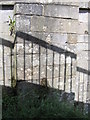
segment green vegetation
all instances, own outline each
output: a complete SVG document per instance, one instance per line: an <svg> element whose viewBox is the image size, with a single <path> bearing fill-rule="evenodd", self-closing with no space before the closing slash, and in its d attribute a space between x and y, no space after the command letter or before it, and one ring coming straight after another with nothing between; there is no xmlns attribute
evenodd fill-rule
<svg viewBox="0 0 90 120"><path fill-rule="evenodd" d="M26 92L26 94L21 94L15 95L15 90L13 89L9 89L8 91L8 89L3 91L3 118L10 118L8 119L13 118L18 119L16 118L21 118L25 120L27 117L27 119L30 118L68 118L66 119L73 118L87 118L87 116L82 114L79 110L74 108L73 106L68 103L64 102L60 102L58 98L58 92L56 91L52 94L51 92L49 95L49 89L47 89L43 88L45 89L40 89L40 92L35 89L36 90L31 90L30 92ZM6 92L7 91L9 92Z"/></svg>
<svg viewBox="0 0 90 120"><path fill-rule="evenodd" d="M9 15L9 27L10 35L11 37L14 33L15 35L15 20L13 20Z"/></svg>

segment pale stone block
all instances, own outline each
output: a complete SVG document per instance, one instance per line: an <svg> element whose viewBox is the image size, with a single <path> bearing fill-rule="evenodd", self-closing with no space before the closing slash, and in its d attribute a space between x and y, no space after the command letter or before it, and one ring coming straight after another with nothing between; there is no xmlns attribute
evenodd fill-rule
<svg viewBox="0 0 90 120"><path fill-rule="evenodd" d="M33 15L42 15L43 7L43 5L37 4L27 4L29 3L22 4L24 3L20 4L16 3L15 6L15 14L19 14L17 13L21 14L25 14L26 16L26 14Z"/></svg>
<svg viewBox="0 0 90 120"><path fill-rule="evenodd" d="M73 6L69 6L57 5L45 5L44 10L44 15L47 16L54 17L58 17L67 18L78 19L78 10L79 12L78 7Z"/></svg>

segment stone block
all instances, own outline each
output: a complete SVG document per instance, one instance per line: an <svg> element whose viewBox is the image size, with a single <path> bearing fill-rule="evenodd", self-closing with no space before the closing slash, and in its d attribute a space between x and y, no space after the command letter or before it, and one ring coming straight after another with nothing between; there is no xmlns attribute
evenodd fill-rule
<svg viewBox="0 0 90 120"><path fill-rule="evenodd" d="M86 2L79 2L79 7L82 8L86 8L90 7L88 3L88 1Z"/></svg>
<svg viewBox="0 0 90 120"><path fill-rule="evenodd" d="M77 34L68 34L67 37L68 35L68 40L67 40L69 44L76 44L77 42Z"/></svg>
<svg viewBox="0 0 90 120"><path fill-rule="evenodd" d="M32 20L31 25L31 31L35 31L39 32L43 31L44 32L52 32L67 33L77 33L77 30L78 24L77 20L70 20L62 19L54 18L44 17L38 16L40 17L37 16L32 17L32 18L31 22ZM74 27L73 25L74 23Z"/></svg>
<svg viewBox="0 0 90 120"><path fill-rule="evenodd" d="M83 43L87 43L89 38L89 35L78 35L77 43L78 42Z"/></svg>
<svg viewBox="0 0 90 120"><path fill-rule="evenodd" d="M23 14L28 15L26 14L31 15L42 15L43 9L43 5L37 4L26 4L28 3L22 4L24 3L20 4L16 3L15 8L15 14Z"/></svg>
<svg viewBox="0 0 90 120"><path fill-rule="evenodd" d="M61 18L67 18L78 19L78 11L79 11L78 7L73 6L69 6L65 5L67 6L61 5L54 5L50 4L52 5L45 5L44 8L44 14L45 16L56 17L61 17L59 18L63 17Z"/></svg>
<svg viewBox="0 0 90 120"><path fill-rule="evenodd" d="M15 27L16 31L27 32L25 33L30 32L31 26L31 17L29 16L20 15L16 15L15 19L16 21L16 29Z"/></svg>
<svg viewBox="0 0 90 120"><path fill-rule="evenodd" d="M77 53L77 57L78 61L82 59L82 61L87 61L89 56L87 51L81 51Z"/></svg>
<svg viewBox="0 0 90 120"><path fill-rule="evenodd" d="M38 32L43 31L44 23L45 21L44 17L38 16L33 16L31 19L31 31L40 31Z"/></svg>
<svg viewBox="0 0 90 120"><path fill-rule="evenodd" d="M88 13L86 9L86 12L82 10L80 10L79 13L79 21L84 23L87 22L88 22Z"/></svg>
<svg viewBox="0 0 90 120"><path fill-rule="evenodd" d="M7 23L5 22L9 21L9 15L12 19L13 17L13 10L1 10L3 11L0 10L1 11L0 14L0 23Z"/></svg>
<svg viewBox="0 0 90 120"><path fill-rule="evenodd" d="M50 36L51 34L51 43L53 44L57 43L58 44L64 45L67 41L67 34L54 33L52 34L51 32Z"/></svg>
<svg viewBox="0 0 90 120"><path fill-rule="evenodd" d="M67 34L55 33L47 33L40 31L42 32L30 32L29 34L34 37L35 37L37 41L37 38L41 40L42 40L42 43L44 41L48 43L49 44L53 44L58 43L56 44L64 45L67 40ZM57 39L57 43L56 41ZM27 43L29 43L28 41Z"/></svg>
<svg viewBox="0 0 90 120"><path fill-rule="evenodd" d="M84 34L88 35L86 34L89 34L88 27L88 22L84 23L85 22L79 22L78 29L78 34L82 35Z"/></svg>
<svg viewBox="0 0 90 120"><path fill-rule="evenodd" d="M81 51L88 50L88 43L78 43L76 46L78 52Z"/></svg>

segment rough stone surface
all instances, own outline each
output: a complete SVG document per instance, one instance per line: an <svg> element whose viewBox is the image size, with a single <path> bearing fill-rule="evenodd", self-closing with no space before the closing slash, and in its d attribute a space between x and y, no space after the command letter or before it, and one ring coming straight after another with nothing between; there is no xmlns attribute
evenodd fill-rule
<svg viewBox="0 0 90 120"><path fill-rule="evenodd" d="M29 16L28 16L20 15L22 16L18 15L16 17L16 31L29 32L30 32L31 24L31 19L30 21L31 17ZM23 28L24 28L24 29L23 30Z"/></svg>
<svg viewBox="0 0 90 120"><path fill-rule="evenodd" d="M40 31L47 32L57 32L62 33L60 32L65 33L77 33L77 28L78 22L75 20L70 20L66 19L68 20L64 19L53 18L41 17L43 16L38 17L34 16L36 17L32 17L31 27L31 31L35 31L42 32ZM73 25L74 23L74 27Z"/></svg>
<svg viewBox="0 0 90 120"><path fill-rule="evenodd" d="M25 15L23 14L36 15L42 15L43 10L43 6L38 4L16 4L15 7L15 14L22 14Z"/></svg>
<svg viewBox="0 0 90 120"><path fill-rule="evenodd" d="M78 7L69 6L65 6L61 5L62 6L58 5L45 5L44 10L44 14L45 16L56 17L67 18L78 19L78 13L77 15L78 9Z"/></svg>

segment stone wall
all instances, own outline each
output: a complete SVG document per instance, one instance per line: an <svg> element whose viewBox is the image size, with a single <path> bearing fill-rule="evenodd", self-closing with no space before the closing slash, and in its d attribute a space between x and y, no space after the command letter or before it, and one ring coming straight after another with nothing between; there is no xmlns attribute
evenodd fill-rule
<svg viewBox="0 0 90 120"><path fill-rule="evenodd" d="M53 4L23 3L17 3L19 2L15 3L15 8L16 28L17 33L16 44L16 52L17 56L16 61L17 61L16 65L17 71L17 79L20 80L20 79L24 80L32 81L35 83L39 84L39 83L43 78L47 79L47 82L50 87L58 88L67 92L71 92L69 91L75 92L75 87L76 81L75 83L76 77L76 60L75 47L77 42L78 12L79 11L78 4L59 4L51 3Z"/></svg>
<svg viewBox="0 0 90 120"><path fill-rule="evenodd" d="M10 82L11 76L11 66L12 68L11 61L12 61L11 56L10 58L11 54L12 43L14 40L14 38L10 36L8 23L9 19L8 16L14 17L13 16L13 14L14 14L16 21L16 35L14 51L14 57L15 79L20 80L27 80L27 81L35 83L40 84L43 79L47 79L47 86L57 88L61 90L65 90L67 92L75 92L75 100L78 101L86 103L86 102L90 103L90 96L89 69L89 62L88 64L89 58L89 26L89 4L84 2L79 4L75 2L55 2L54 0L50 1L44 1L42 0L36 3L36 1L34 0L35 1L31 1L25 2L26 1L18 2L7 2L9 3L4 2L0 3L1 4L3 4L3 9L1 5L0 14L0 50L0 83L2 83L4 79L5 81L4 85L10 85L11 81ZM11 8L13 3L15 3L14 8L14 13L13 13L13 9ZM76 58L76 54L77 56L77 61ZM77 68L76 70L76 66L77 64ZM9 4L9 6L6 5Z"/></svg>

